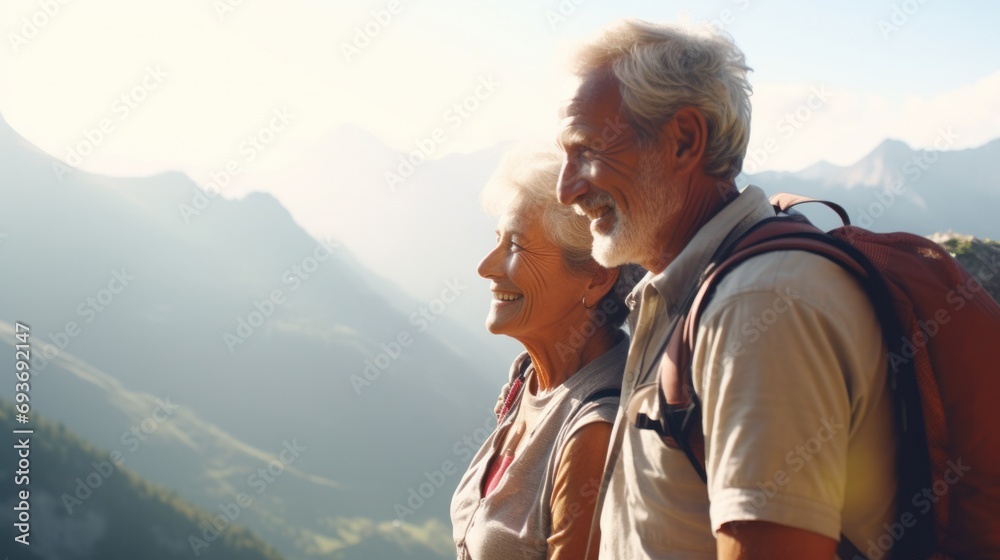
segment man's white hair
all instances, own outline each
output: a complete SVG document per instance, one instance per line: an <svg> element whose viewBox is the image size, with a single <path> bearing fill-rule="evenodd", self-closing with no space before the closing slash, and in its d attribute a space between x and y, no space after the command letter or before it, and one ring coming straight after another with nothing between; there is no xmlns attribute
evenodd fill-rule
<svg viewBox="0 0 1000 560"><path fill-rule="evenodd" d="M729 35L710 26L700 29L626 19L611 25L577 52L575 72L580 76L608 68L619 82L626 117L643 145L651 145L660 126L671 119L680 107L693 106L701 110L707 120L706 173L722 179L731 179L741 171L750 133L752 88L747 79L745 57Z"/></svg>

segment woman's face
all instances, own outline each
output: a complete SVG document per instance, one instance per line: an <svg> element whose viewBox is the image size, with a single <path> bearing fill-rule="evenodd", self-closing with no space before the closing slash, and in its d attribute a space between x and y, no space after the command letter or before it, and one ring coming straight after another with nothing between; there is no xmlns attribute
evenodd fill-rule
<svg viewBox="0 0 1000 560"><path fill-rule="evenodd" d="M522 342L550 343L555 344L587 315L581 301L591 280L587 277L571 274L567 268L560 248L550 241L544 229L541 208L525 202L523 197L517 196L500 219L497 231L497 245L480 263L478 271L481 276L491 281L492 301L486 325L490 333L508 335Z"/></svg>

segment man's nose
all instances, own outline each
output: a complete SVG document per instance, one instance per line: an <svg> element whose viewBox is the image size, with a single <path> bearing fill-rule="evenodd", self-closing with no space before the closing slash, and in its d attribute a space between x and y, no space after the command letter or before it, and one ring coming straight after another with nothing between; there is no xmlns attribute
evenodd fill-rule
<svg viewBox="0 0 1000 560"><path fill-rule="evenodd" d="M567 163L563 165L556 188L558 201L567 206L571 205L581 196L589 190L589 186L587 182L581 178L571 165Z"/></svg>

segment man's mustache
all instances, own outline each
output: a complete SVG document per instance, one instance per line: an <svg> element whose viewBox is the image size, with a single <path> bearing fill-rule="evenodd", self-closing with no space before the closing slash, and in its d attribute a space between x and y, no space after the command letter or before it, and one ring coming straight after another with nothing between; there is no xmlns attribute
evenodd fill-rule
<svg viewBox="0 0 1000 560"><path fill-rule="evenodd" d="M613 207L615 203L612 197L608 193L589 193L582 198L574 202L573 207L575 211L578 215L588 217L599 209L605 207Z"/></svg>

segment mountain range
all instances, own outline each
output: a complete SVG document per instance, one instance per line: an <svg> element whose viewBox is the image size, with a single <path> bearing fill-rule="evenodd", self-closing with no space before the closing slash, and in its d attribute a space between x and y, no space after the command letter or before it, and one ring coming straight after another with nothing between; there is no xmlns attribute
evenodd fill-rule
<svg viewBox="0 0 1000 560"><path fill-rule="evenodd" d="M493 402L508 367L468 335L450 340L447 308L429 321L418 313L426 307L360 267L343 248L328 248L306 234L272 196L258 193L238 201L212 199L211 213L185 223L178 209L199 192L187 176L173 173L144 178L109 178L74 170L57 178L60 164L0 123L0 222L2 263L0 317L4 322L0 359L13 363L11 322L27 323L35 334L33 406L101 448L122 449L124 433L148 415L156 398L169 400L181 409L128 458L130 468L211 512L248 485L247 479L294 440L307 449L248 514L246 523L290 558L365 557L365 534L391 557L436 557L451 489L438 489L400 523L397 507L445 461L467 461L466 442L491 419ZM398 545L424 535L424 522L438 523L419 547ZM440 288L461 292L470 288L445 277ZM11 398L12 386L2 385L0 396Z"/></svg>
<svg viewBox="0 0 1000 560"><path fill-rule="evenodd" d="M905 231L925 235L952 230L980 238L1000 239L1000 221L996 218L1000 205L1000 191L997 187L996 162L1000 161L1000 138L976 148L950 151L916 150L897 140L885 140L865 157L848 166L838 166L822 161L797 172L765 172L742 177L740 183L754 183L769 193L787 192L836 201L847 210L855 224L876 231ZM837 224L820 217L822 224L832 226Z"/></svg>

